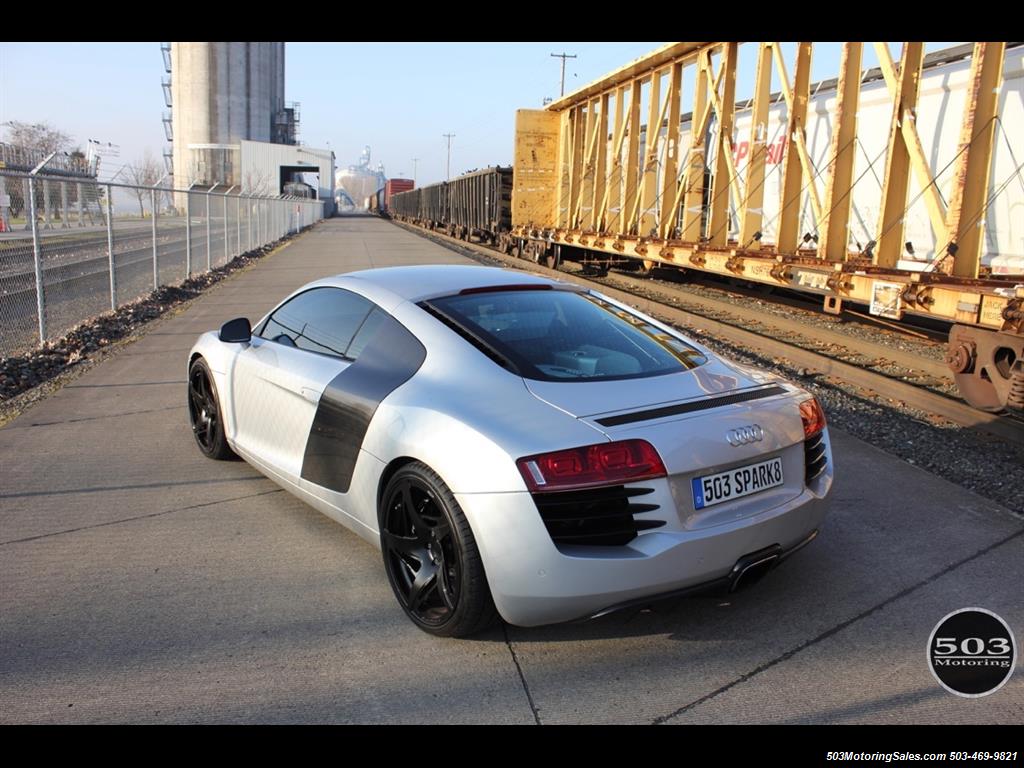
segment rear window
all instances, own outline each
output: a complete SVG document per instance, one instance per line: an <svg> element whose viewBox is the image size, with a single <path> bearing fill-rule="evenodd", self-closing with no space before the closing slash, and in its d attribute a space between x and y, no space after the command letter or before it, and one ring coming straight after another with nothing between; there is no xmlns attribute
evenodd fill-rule
<svg viewBox="0 0 1024 768"><path fill-rule="evenodd" d="M591 295L559 290L516 290L474 293L437 298L426 303L426 308L441 316L457 331L491 357L525 378L550 381L571 380L605 380L650 377L689 370L706 362L699 351L631 313Z"/></svg>

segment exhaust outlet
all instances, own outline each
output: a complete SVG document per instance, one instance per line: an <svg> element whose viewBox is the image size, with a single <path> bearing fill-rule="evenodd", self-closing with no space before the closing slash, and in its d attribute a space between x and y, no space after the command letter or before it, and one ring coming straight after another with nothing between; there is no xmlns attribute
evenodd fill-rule
<svg viewBox="0 0 1024 768"><path fill-rule="evenodd" d="M734 592L752 585L758 581L779 562L782 546L774 545L763 550L741 557L735 565L731 573L729 592Z"/></svg>

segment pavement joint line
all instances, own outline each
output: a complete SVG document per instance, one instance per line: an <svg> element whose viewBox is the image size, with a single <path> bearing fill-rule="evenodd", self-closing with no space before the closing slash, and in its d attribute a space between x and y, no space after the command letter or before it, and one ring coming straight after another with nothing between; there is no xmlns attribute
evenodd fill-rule
<svg viewBox="0 0 1024 768"><path fill-rule="evenodd" d="M536 725L542 725L538 710L527 682L522 668L509 636L508 629L508 625L503 623L502 626L506 644L509 650L528 701Z"/></svg>
<svg viewBox="0 0 1024 768"><path fill-rule="evenodd" d="M197 504L174 509L90 525L28 537L0 542L0 546L12 544L29 542L61 535L142 520L153 518L173 513L196 509L284 492L283 489L278 488L253 494Z"/></svg>
<svg viewBox="0 0 1024 768"><path fill-rule="evenodd" d="M76 418L58 421L42 422L33 422L29 424L16 426L6 428L11 430L20 429L26 429L99 420L166 411L183 409L187 407L186 405L176 405L158 408L133 411L128 411L119 413Z"/></svg>
<svg viewBox="0 0 1024 768"><path fill-rule="evenodd" d="M186 384L187 380L177 380L144 382L109 383L107 384L69 384L64 388L68 389L114 388L121 387L161 386L164 385L179 385Z"/></svg>
<svg viewBox="0 0 1024 768"><path fill-rule="evenodd" d="M77 488L46 491L31 491L22 493L0 494L0 499L7 499L45 496L68 495L115 491L170 488L174 486L191 485L203 485L225 483L254 481L268 479L261 475L253 475L245 477L209 479L205 480L171 481L121 486L108 486Z"/></svg>
<svg viewBox="0 0 1024 768"><path fill-rule="evenodd" d="M735 687L788 660L802 651L840 632L914 592L932 583L941 577L1023 535L1024 528L1011 534L976 552L952 564L932 575L904 589L872 607L806 641L711 692L667 714L654 719L650 725L660 725L703 704Z"/></svg>

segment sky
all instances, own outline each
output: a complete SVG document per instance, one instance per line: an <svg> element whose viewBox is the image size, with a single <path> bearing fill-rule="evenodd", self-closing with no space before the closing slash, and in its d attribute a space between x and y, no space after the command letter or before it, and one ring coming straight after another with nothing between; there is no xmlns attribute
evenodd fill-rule
<svg viewBox="0 0 1024 768"><path fill-rule="evenodd" d="M559 96L560 61L552 53L576 54L566 62L566 93L574 90L661 46L662 42L552 43L287 43L285 100L301 103L300 143L335 151L339 168L356 162L365 144L372 147L372 165L383 162L388 177L412 177L415 169L418 185L446 178L447 143L442 134L455 133L451 147L451 176L483 166L512 164L515 109L541 107L545 98ZM165 108L161 84L164 71L159 42L141 43L0 43L0 138L7 136L2 124L12 120L49 124L71 135L83 149L88 139L120 145L120 157L109 159L108 173L123 163L135 163L147 150L159 159L166 147L162 118ZM840 43L817 43L812 66L812 80L834 77L837 72ZM754 45L741 46L738 98L750 91ZM792 70L794 43L785 43L782 52ZM877 62L870 45L865 46L864 68ZM928 52L956 44L928 43ZM894 58L899 59L898 44L890 44Z"/></svg>

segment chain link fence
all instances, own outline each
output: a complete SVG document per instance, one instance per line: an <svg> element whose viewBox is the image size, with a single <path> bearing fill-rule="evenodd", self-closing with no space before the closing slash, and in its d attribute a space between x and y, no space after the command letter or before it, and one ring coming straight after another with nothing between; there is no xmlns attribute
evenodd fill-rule
<svg viewBox="0 0 1024 768"><path fill-rule="evenodd" d="M180 284L188 277L224 265L237 256L277 240L324 218L322 201L240 194L235 190L177 190L98 182L90 179L37 175L0 170L0 357L19 353L60 336L84 321L145 296L159 286Z"/></svg>

